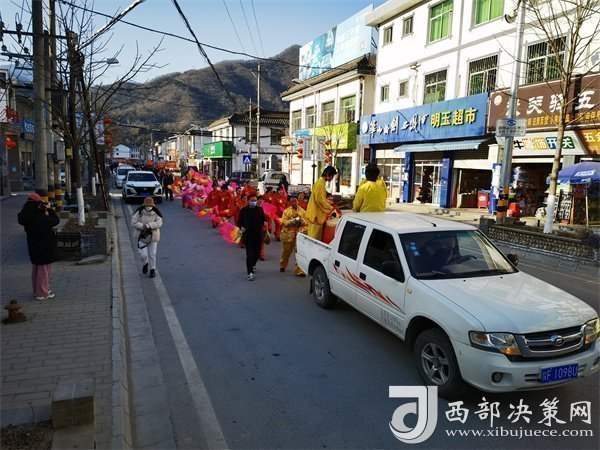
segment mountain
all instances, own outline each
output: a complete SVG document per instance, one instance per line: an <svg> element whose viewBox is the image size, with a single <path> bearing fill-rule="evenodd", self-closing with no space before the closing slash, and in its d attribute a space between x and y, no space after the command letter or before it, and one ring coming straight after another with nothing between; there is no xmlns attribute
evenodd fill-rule
<svg viewBox="0 0 600 450"><path fill-rule="evenodd" d="M113 140L116 144L121 143L130 146L149 146L151 139L157 140L190 128L192 124L206 126L214 120L238 112L248 111L250 98L256 107L257 89L256 71L259 61L261 65L261 108L272 110L287 110L289 106L281 101L280 93L290 88L292 78L298 77L298 56L299 46L295 45L266 61L252 60L238 60L224 61L213 65L216 71L236 102L235 106L215 75L211 68L174 73L161 76L142 84L130 83L124 85L115 97L114 111ZM150 129L165 131L151 133ZM130 125L119 127L118 123Z"/></svg>

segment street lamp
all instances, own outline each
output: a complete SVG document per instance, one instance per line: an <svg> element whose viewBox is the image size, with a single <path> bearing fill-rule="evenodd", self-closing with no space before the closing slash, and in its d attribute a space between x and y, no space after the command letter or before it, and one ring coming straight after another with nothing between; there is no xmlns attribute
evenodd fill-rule
<svg viewBox="0 0 600 450"><path fill-rule="evenodd" d="M291 81L296 84L303 85L311 89L313 93L313 112L314 116L311 137L312 166L312 183L314 186L315 180L316 159L315 146L316 122L317 111L316 104L316 91L313 86L304 81L299 78L295 78ZM301 178L303 173L303 161L301 167Z"/></svg>

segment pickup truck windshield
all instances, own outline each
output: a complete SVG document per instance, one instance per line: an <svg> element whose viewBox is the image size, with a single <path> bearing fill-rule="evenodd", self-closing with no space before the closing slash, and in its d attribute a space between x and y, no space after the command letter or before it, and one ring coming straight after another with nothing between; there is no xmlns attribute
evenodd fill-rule
<svg viewBox="0 0 600 450"><path fill-rule="evenodd" d="M439 279L477 277L518 272L503 255L478 231L435 231L428 232L405 234L400 235L403 249L413 276L419 279Z"/></svg>

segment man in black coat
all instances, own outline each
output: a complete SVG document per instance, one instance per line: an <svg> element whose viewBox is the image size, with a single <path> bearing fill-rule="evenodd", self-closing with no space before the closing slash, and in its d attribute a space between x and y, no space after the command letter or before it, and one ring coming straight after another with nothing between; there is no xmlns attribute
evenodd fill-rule
<svg viewBox="0 0 600 450"><path fill-rule="evenodd" d="M174 183L174 179L173 175L171 171L166 171L163 176L162 181L163 189L165 197L165 201L169 200L173 201L173 193L170 186Z"/></svg>
<svg viewBox="0 0 600 450"><path fill-rule="evenodd" d="M242 241L245 246L246 252L246 264L248 276L247 279L252 282L255 278L256 264L259 258L262 243L264 236L264 231L267 225L264 211L257 203L257 195L249 195L249 205L240 210L238 226L242 232Z"/></svg>
<svg viewBox="0 0 600 450"><path fill-rule="evenodd" d="M45 202L37 193L33 193L28 196L27 201L18 215L18 223L24 227L27 235L28 250L32 267L32 278L33 294L36 300L52 299L55 295L49 288L49 280L51 273L51 264L58 260L58 252L56 238L53 228L59 224L60 220L50 204Z"/></svg>

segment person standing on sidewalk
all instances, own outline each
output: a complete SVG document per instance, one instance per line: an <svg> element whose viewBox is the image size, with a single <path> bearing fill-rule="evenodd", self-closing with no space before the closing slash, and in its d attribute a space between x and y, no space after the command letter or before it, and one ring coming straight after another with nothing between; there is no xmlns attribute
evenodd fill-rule
<svg viewBox="0 0 600 450"><path fill-rule="evenodd" d="M385 211L387 195L387 188L385 182L382 180L378 179L380 170L375 164L368 164L365 169L365 175L366 181L359 186L353 204L353 212L381 212Z"/></svg>
<svg viewBox="0 0 600 450"><path fill-rule="evenodd" d="M149 278L155 278L157 245L160 239L160 229L163 223L161 212L156 207L152 197L146 197L141 207L137 209L132 217L131 224L134 228L134 237L137 241L139 254L143 264L142 271L145 275L150 268Z"/></svg>
<svg viewBox="0 0 600 450"><path fill-rule="evenodd" d="M331 182L337 173L336 169L332 166L328 166L323 170L322 175L313 185L306 212L306 217L308 224L308 236L318 240L322 239L323 228L328 216L334 209L331 203L327 199L326 182Z"/></svg>
<svg viewBox="0 0 600 450"><path fill-rule="evenodd" d="M306 224L304 218L305 214L304 210L298 206L298 200L296 196L291 196L289 200L290 206L283 212L282 219L282 232L281 232L283 252L280 262L280 272L284 272L288 265L290 256L295 251L297 234ZM305 275L295 261L295 275L297 276L304 277Z"/></svg>
<svg viewBox="0 0 600 450"><path fill-rule="evenodd" d="M54 298L55 294L49 289L49 280L51 273L52 263L58 261L58 252L56 236L52 228L59 224L60 220L50 204L43 201L39 194L33 193L28 196L27 201L18 215L18 223L24 227L27 235L28 250L32 267L32 280L33 294L36 300L44 300Z"/></svg>
<svg viewBox="0 0 600 450"><path fill-rule="evenodd" d="M259 258L265 230L267 225L265 214L263 209L258 204L256 195L253 194L249 196L249 205L241 209L239 216L239 227L242 233L242 241L246 250L246 257L247 279L252 282L255 278L256 264Z"/></svg>

